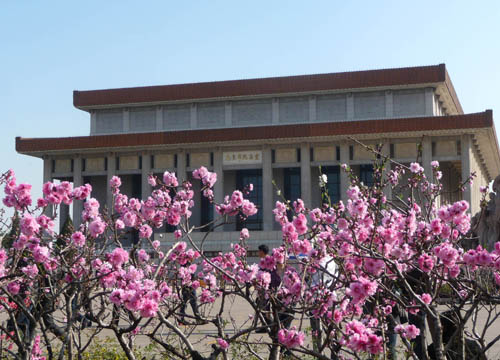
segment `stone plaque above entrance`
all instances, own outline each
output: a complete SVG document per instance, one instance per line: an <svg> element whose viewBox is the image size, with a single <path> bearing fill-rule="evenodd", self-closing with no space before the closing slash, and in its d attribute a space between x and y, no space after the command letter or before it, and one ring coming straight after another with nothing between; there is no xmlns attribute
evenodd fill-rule
<svg viewBox="0 0 500 360"><path fill-rule="evenodd" d="M241 151L227 152L223 152L223 165L235 165L254 164L258 164L262 163L262 150L256 150L254 151Z"/></svg>

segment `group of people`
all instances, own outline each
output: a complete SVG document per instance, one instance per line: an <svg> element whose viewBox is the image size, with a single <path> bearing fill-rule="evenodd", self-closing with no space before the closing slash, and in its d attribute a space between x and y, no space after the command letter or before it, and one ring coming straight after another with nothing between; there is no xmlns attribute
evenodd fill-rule
<svg viewBox="0 0 500 360"><path fill-rule="evenodd" d="M277 296L270 296L262 291L257 293L257 311L253 324L256 333L270 333L273 329L290 327L294 318L293 311L281 305L277 290L281 284L284 273L284 265L279 265L271 270L261 267L260 270L270 273L270 279L269 290ZM409 322L422 329L425 319L421 314L404 314L396 307L388 317L389 328L387 346L390 359L394 360L397 356L396 345L398 336L394 330L397 323ZM337 275L337 266L332 256L326 256L319 265L321 269L312 273L306 280L311 288L323 286L329 287L334 282ZM191 305L194 317L197 322L201 319L195 290L191 287L182 287L181 292L183 300L180 310L181 324L185 323L187 303ZM324 341L321 320L309 312L310 325L312 332L312 344L314 350L319 351ZM415 354L420 358L423 352L424 346L420 335L412 341ZM258 247L258 258L263 259L270 255L270 250L267 245L263 244ZM365 306L364 311L371 312L370 307L376 306L369 302ZM332 347L332 359L337 358L337 351ZM416 281L413 277L418 278L417 274L411 274L411 280Z"/></svg>

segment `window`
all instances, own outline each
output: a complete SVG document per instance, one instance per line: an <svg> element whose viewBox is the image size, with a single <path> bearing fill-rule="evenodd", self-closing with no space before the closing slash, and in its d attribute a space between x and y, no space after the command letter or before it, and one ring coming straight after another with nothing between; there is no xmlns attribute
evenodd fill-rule
<svg viewBox="0 0 500 360"><path fill-rule="evenodd" d="M151 131L156 130L156 110L153 108L139 108L137 109L131 109L129 115L129 126L131 131Z"/></svg>
<svg viewBox="0 0 500 360"><path fill-rule="evenodd" d="M220 127L224 126L225 122L225 107L224 103L219 103L201 103L197 105L197 126L200 128L207 128Z"/></svg>
<svg viewBox="0 0 500 360"><path fill-rule="evenodd" d="M375 119L385 117L385 94L381 92L368 92L366 93L360 93L354 94L354 115L356 119Z"/></svg>
<svg viewBox="0 0 500 360"><path fill-rule="evenodd" d="M187 104L181 105L173 105L167 106L163 108L163 130L189 129L191 126L191 105Z"/></svg>
<svg viewBox="0 0 500 360"><path fill-rule="evenodd" d="M272 104L271 99L264 99L262 100L254 100L236 101L232 103L232 118L233 124L238 125L246 125L267 124L271 123L272 119Z"/></svg>
<svg viewBox="0 0 500 360"><path fill-rule="evenodd" d="M259 210L256 215L251 216L244 220L238 217L237 222L237 230L247 227L250 230L262 230L262 221L263 217L262 210L262 169L257 169L255 170L241 170L237 171L236 181L238 189L242 190L250 184L253 184L253 190L247 195L244 196L256 205Z"/></svg>
<svg viewBox="0 0 500 360"><path fill-rule="evenodd" d="M292 98L281 98L279 101L279 123L294 123L309 122L309 101L307 97L294 97Z"/></svg>
<svg viewBox="0 0 500 360"><path fill-rule="evenodd" d="M300 168L284 168L284 197L292 203L296 200L301 197L301 175ZM291 221L291 213L289 213L288 216Z"/></svg>
<svg viewBox="0 0 500 360"><path fill-rule="evenodd" d="M317 121L322 122L329 122L342 120L346 119L347 115L347 104L346 97L343 93L342 95L328 95L318 96L316 99L316 111Z"/></svg>
<svg viewBox="0 0 500 360"><path fill-rule="evenodd" d="M327 182L326 187L332 204L340 201L340 166L327 166L325 167L321 167L321 172L327 176Z"/></svg>
<svg viewBox="0 0 500 360"><path fill-rule="evenodd" d="M108 111L104 110L96 113L96 132L101 134L106 133L117 133L123 131L123 114L122 110L116 110Z"/></svg>
<svg viewBox="0 0 500 360"><path fill-rule="evenodd" d="M201 212L200 216L201 222L200 226L201 225L203 226L209 223L213 220L213 205L209 200L209 199L201 194L200 210ZM208 226L203 228L200 230L206 232L212 229L212 226Z"/></svg>
<svg viewBox="0 0 500 360"><path fill-rule="evenodd" d="M153 227L153 232L156 233L172 233L176 230L176 226L175 226L168 224L167 219L165 219L163 225L159 228ZM159 179L163 179L163 174L161 173L155 173L154 176L155 176ZM175 191L171 189L169 192L170 197L173 198L175 195ZM161 186L160 185L156 185L152 190L157 190L161 188Z"/></svg>
<svg viewBox="0 0 500 360"><path fill-rule="evenodd" d="M364 185L369 186L373 186L374 182L373 174L374 170L373 169L373 165L369 164L364 164L366 165L360 165L360 180Z"/></svg>

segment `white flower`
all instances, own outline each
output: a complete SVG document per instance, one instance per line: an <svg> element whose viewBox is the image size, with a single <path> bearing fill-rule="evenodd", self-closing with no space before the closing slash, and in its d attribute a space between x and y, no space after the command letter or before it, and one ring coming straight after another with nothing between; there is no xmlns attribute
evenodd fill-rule
<svg viewBox="0 0 500 360"><path fill-rule="evenodd" d="M326 174L321 174L319 177L319 185L320 187L324 187L327 183L328 179Z"/></svg>

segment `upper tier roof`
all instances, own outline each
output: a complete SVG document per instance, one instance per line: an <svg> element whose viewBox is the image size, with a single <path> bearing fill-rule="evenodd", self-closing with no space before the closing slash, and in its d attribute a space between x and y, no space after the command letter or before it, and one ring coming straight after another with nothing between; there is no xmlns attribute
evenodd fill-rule
<svg viewBox="0 0 500 360"><path fill-rule="evenodd" d="M450 113L463 114L462 108L446 70L445 63L440 65L361 71L264 78L182 84L84 91L75 90L73 94L73 102L75 107L83 110L130 105L156 104L181 101L194 101L212 99L307 93L367 89L433 86L443 88L441 92L450 102L454 108Z"/></svg>

